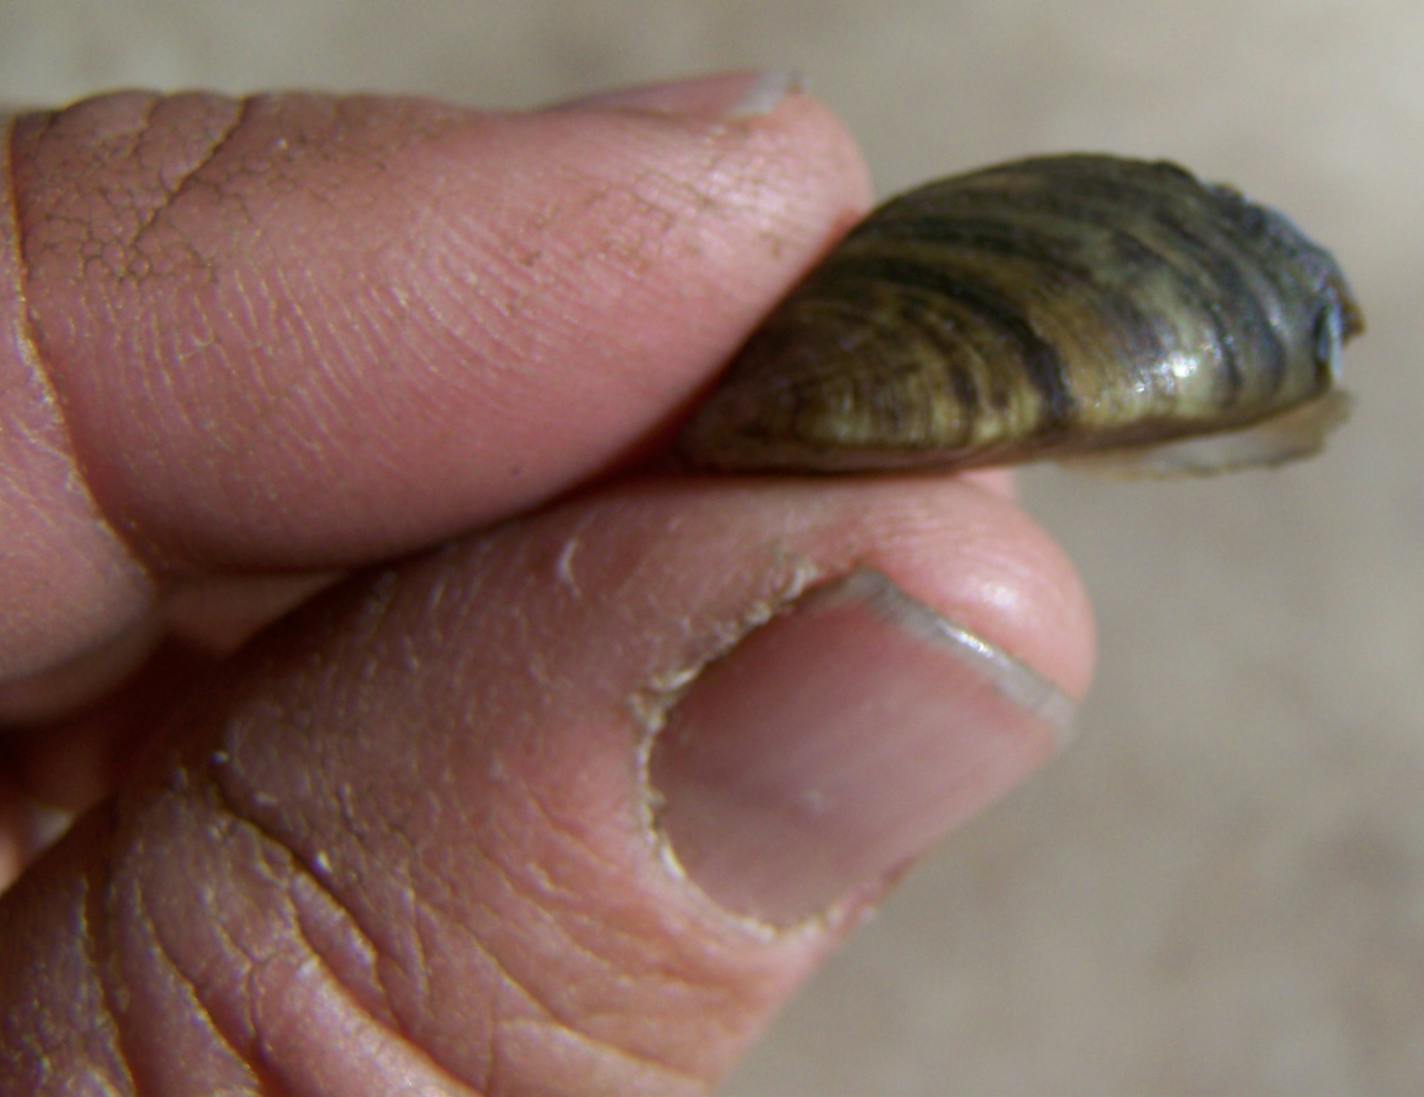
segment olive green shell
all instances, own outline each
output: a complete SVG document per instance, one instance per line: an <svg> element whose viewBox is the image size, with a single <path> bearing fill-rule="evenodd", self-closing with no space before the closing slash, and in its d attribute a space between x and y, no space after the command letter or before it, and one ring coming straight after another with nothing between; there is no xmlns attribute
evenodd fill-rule
<svg viewBox="0 0 1424 1097"><path fill-rule="evenodd" d="M885 204L851 232L757 330L680 437L679 450L695 466L731 470L849 471L924 466L964 467L1152 445L1194 435L1240 430L1325 399L1335 379L1341 341L1363 329L1361 314L1336 262L1277 212L1251 203L1231 188L1203 184L1175 164L1072 154L1010 163L929 184ZM1237 464L1288 456L1273 450Z"/></svg>

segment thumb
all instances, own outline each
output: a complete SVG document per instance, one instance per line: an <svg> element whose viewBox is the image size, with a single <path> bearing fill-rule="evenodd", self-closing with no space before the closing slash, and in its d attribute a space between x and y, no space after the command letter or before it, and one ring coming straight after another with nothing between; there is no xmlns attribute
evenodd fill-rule
<svg viewBox="0 0 1424 1097"><path fill-rule="evenodd" d="M1006 500L963 482L864 481L620 485L344 586L249 647L223 690L181 706L169 730L176 748L37 866L0 904L0 1069L16 1092L174 1092L599 1094L704 1094L889 882L938 835L1015 784L1056 748L1069 702L1087 679L1090 637L1085 605L1064 560Z"/></svg>

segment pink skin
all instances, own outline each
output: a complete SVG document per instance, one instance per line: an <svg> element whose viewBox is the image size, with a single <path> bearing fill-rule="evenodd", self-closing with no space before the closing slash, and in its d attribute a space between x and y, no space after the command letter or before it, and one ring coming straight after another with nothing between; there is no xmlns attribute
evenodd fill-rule
<svg viewBox="0 0 1424 1097"><path fill-rule="evenodd" d="M766 937L708 906L648 851L629 703L660 671L693 663L755 603L783 592L798 566L828 577L866 566L1078 695L1091 674L1091 625L1081 590L1064 558L1008 500L1004 477L796 482L634 478L617 472L650 453L764 311L868 204L865 174L851 142L827 111L801 94L757 118L718 119L743 77L573 109L495 116L417 101L118 96L16 122L8 146L15 218L0 229L0 682L1 751L14 765L0 780L0 875L33 852L21 792L73 808L118 790L0 902L0 1063L32 1068L26 1034L43 1029L55 1078L89 1069L136 1093L260 1083L282 1093L392 1093L397 1078L490 1093L704 1093L848 927L839 921ZM213 652L301 599L318 579L238 579L234 573L357 568L470 532L445 549L354 577L223 662L161 638L165 628ZM154 660L111 692L159 644Z"/></svg>

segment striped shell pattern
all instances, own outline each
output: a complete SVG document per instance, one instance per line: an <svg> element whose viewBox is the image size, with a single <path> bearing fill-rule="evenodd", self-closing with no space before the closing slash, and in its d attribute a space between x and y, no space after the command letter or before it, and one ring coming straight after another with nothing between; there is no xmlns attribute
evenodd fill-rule
<svg viewBox="0 0 1424 1097"><path fill-rule="evenodd" d="M1318 449L1325 430L1343 418L1345 396L1334 388L1342 341L1363 329L1361 313L1335 260L1281 215L1224 186L1206 185L1174 164L1070 154L1013 162L928 184L882 206L851 232L756 331L680 437L681 454L695 467L741 471L832 472L924 467L958 468L1109 451L1148 471L1168 473L1277 462Z"/></svg>

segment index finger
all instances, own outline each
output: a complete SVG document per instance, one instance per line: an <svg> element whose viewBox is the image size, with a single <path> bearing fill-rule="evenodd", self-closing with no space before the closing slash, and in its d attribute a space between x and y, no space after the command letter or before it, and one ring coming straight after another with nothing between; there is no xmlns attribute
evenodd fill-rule
<svg viewBox="0 0 1424 1097"><path fill-rule="evenodd" d="M539 502L611 464L659 429L731 352L766 307L866 204L868 186L853 144L824 108L796 93L765 114L725 116L753 85L737 77L664 98L691 113L659 111L657 93L595 102L588 109L495 115L410 99L119 94L13 120L6 143L13 202L0 220L0 594L0 681L79 653L143 611L163 574L209 570L303 568L357 563L420 546Z"/></svg>

